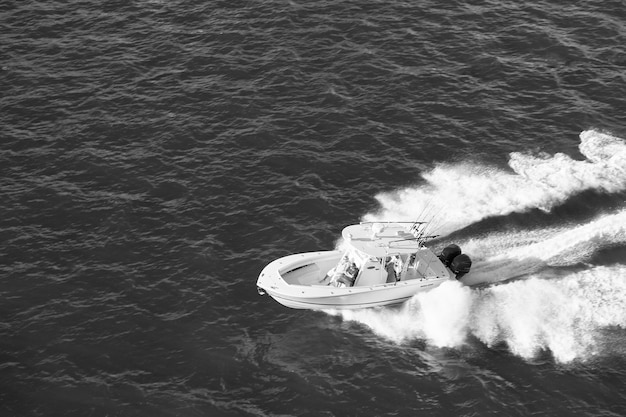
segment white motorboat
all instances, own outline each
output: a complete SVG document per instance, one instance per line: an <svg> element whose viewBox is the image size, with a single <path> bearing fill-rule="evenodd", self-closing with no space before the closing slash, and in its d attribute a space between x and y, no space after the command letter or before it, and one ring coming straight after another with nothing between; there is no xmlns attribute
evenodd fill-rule
<svg viewBox="0 0 626 417"><path fill-rule="evenodd" d="M435 288L446 280L457 279L470 270L471 260L457 245L448 245L438 256L425 246L426 241L435 237L426 235L427 224L420 222L365 222L346 227L342 233L345 249L295 254L286 256L273 261L262 270L257 282L257 288L260 294L268 294L280 303L288 307L302 309L356 309L402 303L417 293Z"/></svg>

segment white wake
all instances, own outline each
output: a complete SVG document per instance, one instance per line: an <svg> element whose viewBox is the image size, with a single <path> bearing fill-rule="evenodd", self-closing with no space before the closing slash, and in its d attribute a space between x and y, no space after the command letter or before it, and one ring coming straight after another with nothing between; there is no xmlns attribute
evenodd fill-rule
<svg viewBox="0 0 626 417"><path fill-rule="evenodd" d="M450 281L433 290L416 295L399 309L389 308L335 312L345 318L368 326L377 334L400 344L418 338L440 347L460 347L472 336L490 347L505 342L513 353L525 358L530 358L547 349L559 363L588 359L605 350L603 332L626 329L626 265L592 266L585 263L601 249L613 246L626 246L626 210L601 214L585 223L561 225L550 228L497 233L456 242L473 258L472 271L459 282ZM575 160L565 154L547 155L510 154L510 171L472 164L442 164L425 174L421 185L377 196L382 210L365 216L364 221L446 219L436 224L438 233L446 234L488 217L538 208L547 211L576 194L589 189L612 193L626 191L626 141L617 137L591 130L582 132L579 149L585 160ZM576 266L576 273L563 267ZM485 283L498 285L476 287Z"/></svg>
<svg viewBox="0 0 626 417"><path fill-rule="evenodd" d="M433 220L433 233L447 234L488 217L526 211L536 208L548 211L576 194L589 189L611 192L626 191L626 140L593 130L581 132L579 150L586 160L576 160L564 154L546 155L534 155L518 152L510 153L509 170L470 163L452 164L441 164L423 174L419 185L388 193L382 193L376 197L381 207L378 212L365 215L363 221Z"/></svg>
<svg viewBox="0 0 626 417"><path fill-rule="evenodd" d="M614 213L601 215L585 223L537 230L495 234L460 242L465 252L471 254L473 263L470 273L461 279L465 285L470 285L498 282L539 272L547 267L558 267L574 265L587 262L592 255L601 249L617 246L626 246L626 209Z"/></svg>
<svg viewBox="0 0 626 417"><path fill-rule="evenodd" d="M473 289L454 281L447 282L431 291L419 294L403 305L401 309L376 309L339 312L344 319L358 322L368 326L377 334L398 343L403 343L417 338L439 347L461 347L471 335L490 347L504 342L513 353L529 360L542 351L549 349L556 361L563 363L579 360L587 360L604 351L602 330L613 328L626 329L626 265L607 267L597 267L557 279L532 278L482 289Z"/></svg>

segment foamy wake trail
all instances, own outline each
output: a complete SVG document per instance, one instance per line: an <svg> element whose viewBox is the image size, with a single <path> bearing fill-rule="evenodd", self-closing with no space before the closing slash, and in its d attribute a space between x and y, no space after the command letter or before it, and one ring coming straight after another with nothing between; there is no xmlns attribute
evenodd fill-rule
<svg viewBox="0 0 626 417"><path fill-rule="evenodd" d="M602 215L586 223L549 229L497 234L491 235L462 242L462 246L467 253L471 253L474 261L470 273L461 279L465 285L470 285L498 282L525 275L535 273L548 266L568 266L588 261L589 257L603 248L626 244L626 209L615 213Z"/></svg>
<svg viewBox="0 0 626 417"><path fill-rule="evenodd" d="M364 221L433 220L433 233L446 234L490 216L504 215L536 208L548 211L568 198L584 190L593 189L609 192L618 192L626 189L626 143L623 139L593 130L581 132L579 149L586 159L579 161L563 154L537 156L517 152L511 153L509 162L512 172L496 168L469 163L453 164L442 164L423 174L423 184L394 192L377 195L381 208L379 212L364 216Z"/></svg>
<svg viewBox="0 0 626 417"><path fill-rule="evenodd" d="M459 282L449 281L430 291L418 294L398 310L390 308L335 312L344 318L367 325L377 334L399 343L421 338L438 347L457 347L463 345L470 335L490 346L505 342L512 352L524 358L531 358L541 351L549 350L558 362L585 360L606 350L611 339L603 336L608 332L626 330L626 265L598 266L560 278L542 279L545 268L579 264L604 247L626 245L626 209L612 214L604 214L586 223L536 230L494 234L458 242L473 259L472 271ZM580 150L586 160L578 161L563 154L536 156L512 152L509 164L513 172L471 164L440 165L423 175L426 184L378 196L381 206L380 213L365 215L365 221L435 219L433 233L446 234L487 217L538 208L548 210L581 191L592 189L613 193L626 190L626 141L594 130L580 133ZM528 279L482 288L472 288L471 285L509 280L520 276ZM446 223L436 222L445 217Z"/></svg>
<svg viewBox="0 0 626 417"><path fill-rule="evenodd" d="M470 334L489 346L505 342L512 352L524 358L532 358L543 350L549 350L558 362L589 359L605 349L602 331L612 328L626 329L626 265L607 267L597 267L562 278L549 280L534 278L481 289L472 289L454 281L447 282L431 291L416 295L400 309L376 309L339 312L345 320L357 321L370 327L375 333L399 343L418 338L427 340L433 345L441 347L460 347Z"/></svg>

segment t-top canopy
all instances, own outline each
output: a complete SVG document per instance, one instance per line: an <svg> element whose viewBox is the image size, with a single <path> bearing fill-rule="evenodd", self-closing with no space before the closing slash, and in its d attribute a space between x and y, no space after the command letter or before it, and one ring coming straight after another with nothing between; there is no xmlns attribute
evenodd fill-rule
<svg viewBox="0 0 626 417"><path fill-rule="evenodd" d="M360 223L362 224L348 226L343 229L342 235L345 241L355 249L364 253L370 256L379 258L391 255L400 254L412 254L419 250L422 246L420 240L410 231L412 223L400 224L402 223Z"/></svg>

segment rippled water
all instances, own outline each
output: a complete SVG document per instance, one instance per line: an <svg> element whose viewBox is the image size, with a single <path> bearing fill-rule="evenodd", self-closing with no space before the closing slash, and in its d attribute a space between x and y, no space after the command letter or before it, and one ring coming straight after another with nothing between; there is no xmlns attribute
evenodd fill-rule
<svg viewBox="0 0 626 417"><path fill-rule="evenodd" d="M592 415L626 415L626 332L626 6L623 1L451 1L153 1L11 1L0 4L0 170L0 239L0 415L5 416L169 416ZM267 262L289 253L333 248L343 226L365 219L411 220L426 216L441 237L432 244L436 249L454 240L473 256L473 269L462 284L450 282L399 307L347 312L290 310L255 292L256 277Z"/></svg>

